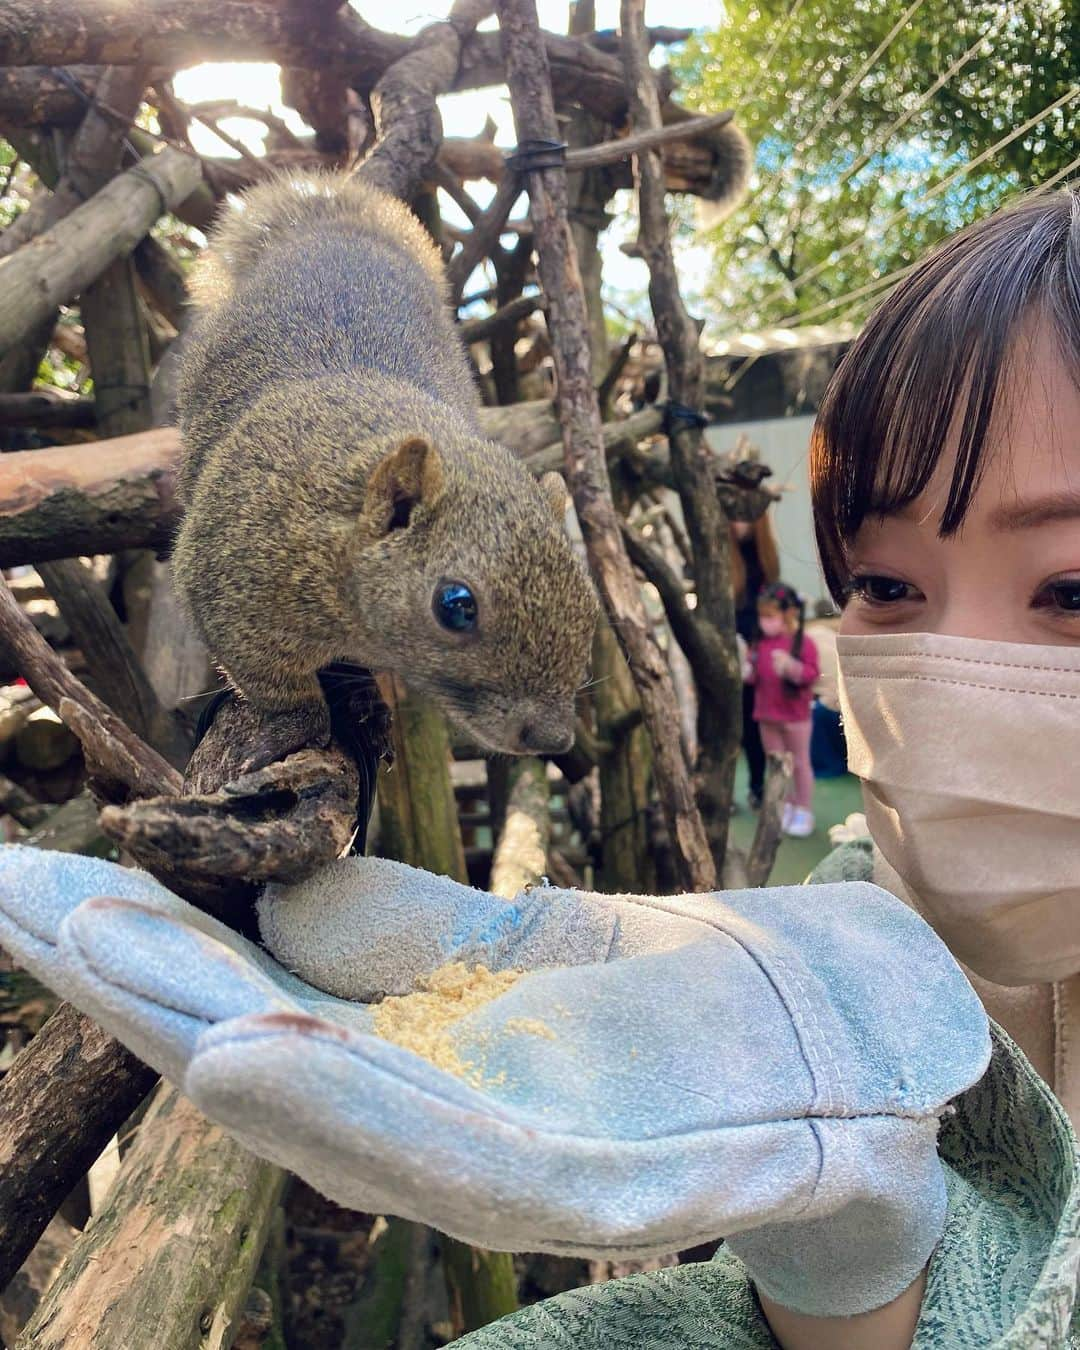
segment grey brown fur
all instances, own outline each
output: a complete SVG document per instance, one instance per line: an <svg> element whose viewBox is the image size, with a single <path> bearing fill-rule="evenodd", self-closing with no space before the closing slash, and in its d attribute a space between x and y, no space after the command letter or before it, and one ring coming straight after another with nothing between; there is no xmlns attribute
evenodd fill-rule
<svg viewBox="0 0 1080 1350"><path fill-rule="evenodd" d="M401 203L345 176L295 175L257 185L217 229L194 283L199 312L183 358L179 410L184 450L180 483L187 510L174 554L175 579L208 646L238 690L266 713L312 721L325 731L325 710L315 671L336 658L401 674L412 686L430 695L492 751L559 750L570 743L576 690L584 677L597 608L593 590L564 533L561 480L537 483L509 451L482 438L476 423L477 394L445 301L441 258L421 226ZM444 579L464 582L478 598L479 622L475 634L448 633L433 617L432 595Z"/></svg>

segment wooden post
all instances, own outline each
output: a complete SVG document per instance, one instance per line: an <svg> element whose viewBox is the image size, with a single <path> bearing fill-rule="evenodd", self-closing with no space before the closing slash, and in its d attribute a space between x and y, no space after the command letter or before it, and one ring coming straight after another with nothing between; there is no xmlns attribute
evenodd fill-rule
<svg viewBox="0 0 1080 1350"><path fill-rule="evenodd" d="M710 644L711 666L694 670L703 696L699 702L699 800L718 873L722 871L741 735L741 678L735 640L734 604L730 575L728 526L717 495L709 451L696 419L704 406L704 369L697 328L682 300L669 237L663 163L659 148L639 148L636 154L640 226L638 247L648 266L650 301L667 370L669 394L674 405L669 426L672 469L692 543L698 624L712 624L718 640ZM644 0L621 0L622 49L627 95L635 132L647 134L661 130L662 122L655 78L648 59L649 44L644 22Z"/></svg>
<svg viewBox="0 0 1080 1350"><path fill-rule="evenodd" d="M85 1016L63 1003L15 1061L0 1085L0 1261L0 1288L4 1287L24 1261L69 1191L83 1175L156 1081L157 1075Z"/></svg>
<svg viewBox="0 0 1080 1350"><path fill-rule="evenodd" d="M391 767L379 769L380 853L467 884L467 873L450 772L450 745L443 716L430 703L406 691L398 676L380 678L380 690L393 715L392 726L394 761ZM458 1314L457 1334L480 1327L516 1309L518 1303L511 1255L473 1249L446 1236L440 1239L452 1308Z"/></svg>
<svg viewBox="0 0 1080 1350"><path fill-rule="evenodd" d="M162 1084L102 1208L76 1242L61 1271L17 1342L15 1350L188 1350L229 1350L263 1249L285 1174L253 1156L200 1114L177 1090Z"/></svg>

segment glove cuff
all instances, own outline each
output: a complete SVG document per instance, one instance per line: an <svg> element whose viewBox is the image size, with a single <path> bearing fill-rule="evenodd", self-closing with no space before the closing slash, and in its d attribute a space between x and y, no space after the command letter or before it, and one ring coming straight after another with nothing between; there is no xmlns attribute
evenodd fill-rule
<svg viewBox="0 0 1080 1350"><path fill-rule="evenodd" d="M944 1230L947 1204L943 1170L936 1151L937 1118L909 1119L879 1117L825 1119L813 1122L822 1152L823 1169L810 1206L792 1221L769 1225L728 1238L729 1249L742 1260L760 1291L779 1305L812 1316L851 1316L885 1306L908 1288L926 1265Z"/></svg>

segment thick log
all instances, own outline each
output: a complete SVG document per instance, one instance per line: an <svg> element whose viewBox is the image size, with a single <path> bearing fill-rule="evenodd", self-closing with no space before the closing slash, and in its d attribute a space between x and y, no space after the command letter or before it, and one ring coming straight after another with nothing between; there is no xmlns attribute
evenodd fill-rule
<svg viewBox="0 0 1080 1350"><path fill-rule="evenodd" d="M56 558L112 553L127 548L168 549L182 514L174 492L180 445L176 428L160 428L142 434L95 442L92 446L68 446L0 455L0 568ZM485 434L514 450L537 475L562 466L559 427L551 401L539 400L510 407L480 409L480 422ZM616 453L661 430L663 418L657 409L645 409L622 421L605 423L601 434L608 453ZM658 459L656 468L662 479L664 470Z"/></svg>
<svg viewBox="0 0 1080 1350"><path fill-rule="evenodd" d="M126 171L37 239L0 260L0 358L17 345L60 304L67 301L98 277L114 259L128 255L158 217L190 194L201 180L201 167L196 159L168 147L161 154Z"/></svg>
<svg viewBox="0 0 1080 1350"><path fill-rule="evenodd" d="M548 300L548 324L553 344L567 475L593 571L610 618L622 641L638 690L653 747L656 781L682 883L690 890L708 891L715 887L715 869L682 750L671 729L678 724L678 707L666 662L655 641L623 542L608 480L601 419L592 379L588 325L575 251L568 227L566 173L562 168L546 168L527 176L542 288ZM540 39L534 0L502 0L498 15L518 140L559 140L545 48Z"/></svg>
<svg viewBox="0 0 1080 1350"><path fill-rule="evenodd" d="M91 446L62 447L0 455L0 566L6 567L60 557L89 556L134 547L167 548L182 514L174 493L179 443L177 431L169 428L98 442Z"/></svg>
<svg viewBox="0 0 1080 1350"><path fill-rule="evenodd" d="M60 1273L15 1345L20 1350L173 1350L223 1350L232 1344L283 1184L281 1170L254 1157L199 1114L189 1102L165 1084L158 1091L100 1211L75 1244Z"/></svg>
<svg viewBox="0 0 1080 1350"><path fill-rule="evenodd" d="M91 0L75 9L59 0L9 0L0 29L0 66L36 65L67 66L79 63L101 65L141 64L172 70L205 61L269 59L288 66L315 66L348 70L369 90L386 68L409 49L408 38L375 30L354 15L315 12L310 5L290 5L244 0L145 0L136 8L119 0Z"/></svg>
<svg viewBox="0 0 1080 1350"><path fill-rule="evenodd" d="M0 1288L5 1286L29 1254L60 1204L156 1081L156 1074L70 1005L62 1004L21 1054L0 1083Z"/></svg>
<svg viewBox="0 0 1080 1350"><path fill-rule="evenodd" d="M93 427L96 423L95 403L92 398L60 393L56 390L41 389L26 393L0 394L0 427L35 427L43 430L55 427L70 428Z"/></svg>
<svg viewBox="0 0 1080 1350"><path fill-rule="evenodd" d="M119 0L97 0L74 8L60 0L8 0L0 27L0 66L56 66L141 64L173 70L203 61L271 59L284 66L343 70L360 92L370 92L387 69L411 49L410 38L373 29L353 13L248 0L145 0L135 9ZM584 41L543 34L560 101L589 100L612 121L619 120L625 102L618 60ZM501 84L504 76L498 33L474 33L467 43L455 87L465 89Z"/></svg>
<svg viewBox="0 0 1080 1350"><path fill-rule="evenodd" d="M73 80L91 99L101 72L100 67L76 65L66 70L43 66L0 67L0 122L11 122L26 126L45 124L52 126L73 126L82 120L86 110L86 101L72 85Z"/></svg>

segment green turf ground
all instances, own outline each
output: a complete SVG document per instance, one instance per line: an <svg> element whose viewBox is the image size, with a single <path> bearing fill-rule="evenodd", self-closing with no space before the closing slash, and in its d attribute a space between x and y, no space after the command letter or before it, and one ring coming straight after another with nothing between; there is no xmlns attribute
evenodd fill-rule
<svg viewBox="0 0 1080 1350"><path fill-rule="evenodd" d="M804 881L811 870L831 849L827 832L831 826L842 822L850 813L863 810L858 780L849 775L840 778L820 779L815 782L814 809L816 828L814 834L804 840L784 837L770 881L772 885L798 884ZM737 846L747 848L752 840L757 818L746 805L747 779L745 761L740 759L736 780L736 798L738 810L731 823L732 835Z"/></svg>

